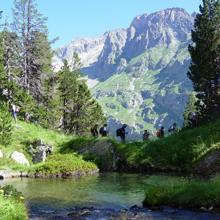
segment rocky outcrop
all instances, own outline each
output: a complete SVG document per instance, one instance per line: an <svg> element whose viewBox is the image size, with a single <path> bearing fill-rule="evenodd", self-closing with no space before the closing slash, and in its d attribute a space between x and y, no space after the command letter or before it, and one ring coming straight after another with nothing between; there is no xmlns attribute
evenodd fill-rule
<svg viewBox="0 0 220 220"><path fill-rule="evenodd" d="M20 164L29 166L30 164L28 160L27 159L24 154L16 151L15 151L11 154L10 158L14 160L15 162Z"/></svg>
<svg viewBox="0 0 220 220"><path fill-rule="evenodd" d="M89 161L91 160L95 162L100 170L101 171L116 171L117 169L117 165L119 158L119 156L112 141L108 139L102 139L104 140L100 140L94 141L85 145L85 146L78 148L79 147L74 148L73 146L74 151L75 151L83 156L84 159Z"/></svg>
<svg viewBox="0 0 220 220"><path fill-rule="evenodd" d="M209 175L217 173L220 173L220 149L217 149L207 153L195 164L194 168L194 172L201 175Z"/></svg>
<svg viewBox="0 0 220 220"><path fill-rule="evenodd" d="M32 155L32 159L33 163L36 163L45 162L46 159L48 155L52 153L53 149L53 147L48 145L41 140L37 140L35 141L30 145L28 150L31 155Z"/></svg>

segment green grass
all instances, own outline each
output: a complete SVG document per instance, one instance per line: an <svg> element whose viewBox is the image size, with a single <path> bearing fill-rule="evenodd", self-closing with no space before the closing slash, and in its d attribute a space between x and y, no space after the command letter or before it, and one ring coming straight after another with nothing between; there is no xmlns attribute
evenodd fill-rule
<svg viewBox="0 0 220 220"><path fill-rule="evenodd" d="M12 138L12 142L8 145L6 146L0 145L0 148L3 152L6 158L9 158L10 156L13 151L18 151L24 153L26 157L30 160L30 156L27 152L28 147L30 143L37 139L41 139L46 143L54 147L54 151L56 152L60 147L63 143L67 142L73 138L73 136L68 136L58 132L52 130L48 130L41 127L40 126L29 123L25 123L25 122L20 121L15 125L14 123L14 128ZM1 168L1 162L0 160L0 170Z"/></svg>
<svg viewBox="0 0 220 220"><path fill-rule="evenodd" d="M65 175L71 172L76 172L77 170L80 172L88 172L93 169L97 169L96 165L92 163L84 161L81 157L74 154L68 154L60 155L59 153L63 147L71 141L76 139L78 144L81 143L87 142L87 138L79 138L54 131L45 129L37 125L32 124L19 121L16 126L15 124L11 145L5 146L0 146L0 148L4 154L4 158L0 160L0 170L29 171L33 173L35 172L47 175L48 174L61 174ZM53 146L53 155L44 163L33 165L32 162L30 167L18 164L9 158L10 155L14 150L24 153L30 163L31 161L31 157L28 152L28 147L35 139L42 139L44 143L46 143Z"/></svg>
<svg viewBox="0 0 220 220"><path fill-rule="evenodd" d="M202 207L208 209L211 207L215 210L219 210L220 198L220 177L216 177L208 181L202 180L189 180L184 178L170 177L171 178L163 177L150 177L150 178L146 187L146 196L144 202L143 201L144 206L162 206L166 205L174 207L179 207L193 209L198 209Z"/></svg>
<svg viewBox="0 0 220 220"><path fill-rule="evenodd" d="M81 174L85 173L85 174L93 171L98 169L96 165L94 163L85 161L80 157L76 155L72 154L57 154L49 157L46 162L35 165L31 168L30 172L38 175L41 176L59 175L62 174L62 176L71 176L76 173L74 172Z"/></svg>
<svg viewBox="0 0 220 220"><path fill-rule="evenodd" d="M24 204L23 197L22 195L15 190L10 186L6 186L2 188L0 188L0 219L3 220L23 220L28 219L28 216L27 211Z"/></svg>
<svg viewBox="0 0 220 220"><path fill-rule="evenodd" d="M158 140L158 139L143 143L144 142L129 143L125 145L117 144L117 149L129 166L138 168L142 169L149 166L164 167L175 167L180 168L185 171L191 170L195 163L201 159L205 155L209 152L220 148L220 120L216 120L218 121L193 129L185 130L167 137L163 139Z"/></svg>

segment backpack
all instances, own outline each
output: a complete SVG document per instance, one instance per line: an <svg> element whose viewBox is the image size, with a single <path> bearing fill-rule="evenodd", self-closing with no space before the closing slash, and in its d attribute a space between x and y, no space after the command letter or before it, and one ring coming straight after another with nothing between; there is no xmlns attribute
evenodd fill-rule
<svg viewBox="0 0 220 220"><path fill-rule="evenodd" d="M116 130L116 136L119 137L121 136L122 132L121 133L121 128L120 128Z"/></svg>
<svg viewBox="0 0 220 220"><path fill-rule="evenodd" d="M102 126L99 131L99 132L102 136L104 133L104 128Z"/></svg>
<svg viewBox="0 0 220 220"><path fill-rule="evenodd" d="M161 131L159 129L156 133L156 135L157 137L161 137Z"/></svg>

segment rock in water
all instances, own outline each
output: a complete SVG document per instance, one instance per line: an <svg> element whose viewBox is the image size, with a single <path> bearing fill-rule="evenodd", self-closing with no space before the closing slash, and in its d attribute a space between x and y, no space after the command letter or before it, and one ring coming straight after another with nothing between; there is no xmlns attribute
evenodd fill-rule
<svg viewBox="0 0 220 220"><path fill-rule="evenodd" d="M26 158L24 154L16 151L15 151L11 154L10 158L12 159L16 162L20 164L26 165L29 166L30 164L28 160Z"/></svg>

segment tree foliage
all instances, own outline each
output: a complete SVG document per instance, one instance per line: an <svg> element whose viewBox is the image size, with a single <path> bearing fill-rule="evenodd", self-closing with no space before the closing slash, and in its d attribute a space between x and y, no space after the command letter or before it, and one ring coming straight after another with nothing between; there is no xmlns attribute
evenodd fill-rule
<svg viewBox="0 0 220 220"><path fill-rule="evenodd" d="M220 1L218 0L203 0L203 3L200 7L200 13L198 13L195 22L194 29L192 32L192 39L193 43L189 46L189 50L192 60L192 62L188 74L189 78L192 80L197 96L198 100L196 104L197 110L199 114L199 121L202 122L207 121L219 115L220 111L220 61L220 30L219 26L220 22L220 13L219 9Z"/></svg>
<svg viewBox="0 0 220 220"><path fill-rule="evenodd" d="M64 61L64 65L63 70L59 72L59 87L61 102L63 129L68 133L73 133L79 135L84 134L90 130L92 124L102 122L105 120L103 115L102 110L98 103L92 97L90 92L87 86L85 81L81 77L81 72L77 69L71 71L68 65L67 61ZM75 56L77 60L77 56L75 55Z"/></svg>

